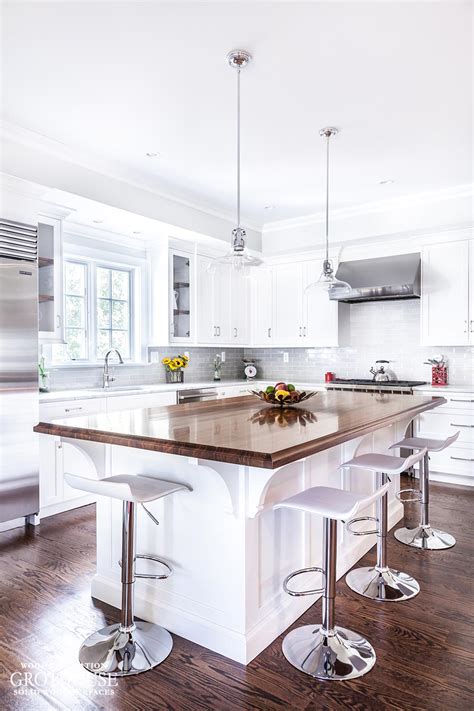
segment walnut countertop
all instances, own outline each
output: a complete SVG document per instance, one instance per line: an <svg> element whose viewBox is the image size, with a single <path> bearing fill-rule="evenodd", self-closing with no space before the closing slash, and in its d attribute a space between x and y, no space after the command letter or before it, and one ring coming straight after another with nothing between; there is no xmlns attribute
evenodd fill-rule
<svg viewBox="0 0 474 711"><path fill-rule="evenodd" d="M407 416L411 417L447 402L441 397L329 391L319 393L303 404L284 411L264 404L252 396L153 408L146 408L71 418L40 423L33 429L40 433L125 446L205 459L272 469L287 464L388 425Z"/></svg>

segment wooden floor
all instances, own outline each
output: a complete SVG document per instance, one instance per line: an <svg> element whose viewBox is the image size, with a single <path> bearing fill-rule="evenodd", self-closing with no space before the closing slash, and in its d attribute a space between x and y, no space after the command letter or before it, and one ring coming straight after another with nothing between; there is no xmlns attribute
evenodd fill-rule
<svg viewBox="0 0 474 711"><path fill-rule="evenodd" d="M376 605L352 593L342 580L337 583L337 621L365 635L377 650L377 664L369 674L351 682L318 683L290 666L282 656L280 637L246 668L176 636L172 654L159 668L134 678L107 682L83 670L77 662L77 650L82 639L93 630L118 620L116 610L90 599L90 580L94 572L95 546L95 513L93 505L45 519L39 528L18 529L0 534L0 709L23 709L168 709L174 711L272 709L422 709L428 711L474 708L473 541L474 489L432 484L432 520L456 536L458 545L448 551L428 553L410 549L389 538L390 564L413 574L421 584L422 592L411 602ZM36 683L37 695L23 696L10 682L10 674L17 684L30 672ZM319 622L321 615L320 601L295 624ZM407 507L407 524L416 524L416 506ZM365 564L373 563L373 552L365 558Z"/></svg>

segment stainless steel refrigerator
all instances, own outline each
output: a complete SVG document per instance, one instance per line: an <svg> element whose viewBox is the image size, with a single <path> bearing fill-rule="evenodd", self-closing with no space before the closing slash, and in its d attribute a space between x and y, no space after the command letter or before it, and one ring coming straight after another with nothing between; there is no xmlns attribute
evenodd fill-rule
<svg viewBox="0 0 474 711"><path fill-rule="evenodd" d="M7 220L0 219L0 523L39 513L39 461L37 435L32 431L38 420L39 401L38 390L38 298L37 227Z"/></svg>

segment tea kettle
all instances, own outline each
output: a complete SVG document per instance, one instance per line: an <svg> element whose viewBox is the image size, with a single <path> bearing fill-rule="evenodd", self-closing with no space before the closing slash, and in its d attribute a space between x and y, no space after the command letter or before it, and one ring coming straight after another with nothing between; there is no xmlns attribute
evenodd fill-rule
<svg viewBox="0 0 474 711"><path fill-rule="evenodd" d="M377 360L375 363L375 368L371 367L369 372L373 375L373 380L376 382L388 382L397 379L394 373L387 367L390 361L386 360Z"/></svg>

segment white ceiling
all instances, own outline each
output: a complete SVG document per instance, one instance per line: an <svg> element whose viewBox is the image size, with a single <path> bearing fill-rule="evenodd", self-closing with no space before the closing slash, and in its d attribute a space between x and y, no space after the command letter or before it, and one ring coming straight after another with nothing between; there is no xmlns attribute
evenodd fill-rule
<svg viewBox="0 0 474 711"><path fill-rule="evenodd" d="M48 2L7 2L3 4L3 117L10 122L65 143L69 147L107 160L157 189L223 211L233 210L235 189L235 74L225 63L226 52L238 46L251 51L255 59L242 75L242 212L255 224L320 212L324 199L324 144L317 131L328 124L342 129L333 143L333 207L341 207L464 184L472 181L472 3L448 2L290 2ZM162 153L158 160L144 157L148 150ZM382 187L380 180L392 179L396 182ZM262 209L268 204L277 206L272 212Z"/></svg>

